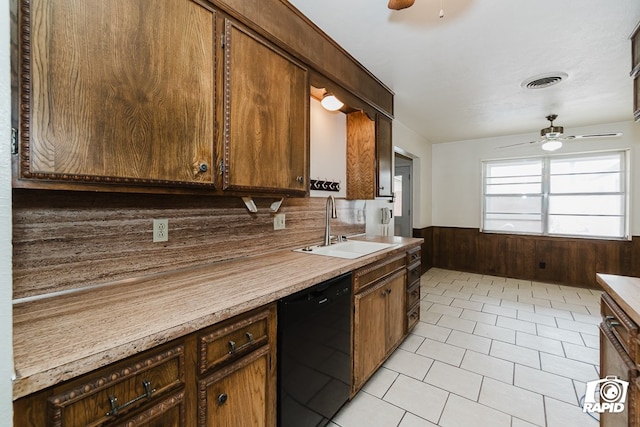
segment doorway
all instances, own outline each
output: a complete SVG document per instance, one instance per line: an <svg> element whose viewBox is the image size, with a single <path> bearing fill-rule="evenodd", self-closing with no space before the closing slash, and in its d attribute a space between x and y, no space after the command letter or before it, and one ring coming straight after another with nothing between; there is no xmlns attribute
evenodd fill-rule
<svg viewBox="0 0 640 427"><path fill-rule="evenodd" d="M412 237L413 232L412 227L413 222L412 219L412 174L413 164L412 159L408 157L396 152L394 165L394 192L395 192L393 213L394 221L394 236Z"/></svg>

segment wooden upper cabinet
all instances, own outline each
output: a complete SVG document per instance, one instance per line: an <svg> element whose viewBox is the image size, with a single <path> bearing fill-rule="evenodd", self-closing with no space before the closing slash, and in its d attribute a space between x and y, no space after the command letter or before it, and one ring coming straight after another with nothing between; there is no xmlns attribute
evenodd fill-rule
<svg viewBox="0 0 640 427"><path fill-rule="evenodd" d="M216 52L215 31L216 13L198 2L190 0L123 0L113 1L85 0L22 0L20 34L21 39L20 148L19 174L21 178L98 183L213 185L216 82L215 74Z"/></svg>
<svg viewBox="0 0 640 427"><path fill-rule="evenodd" d="M364 111L357 111L347 114L347 199L373 199L377 197L393 197L393 168L392 121L377 113L375 120L370 119Z"/></svg>
<svg viewBox="0 0 640 427"><path fill-rule="evenodd" d="M392 121L378 114L376 118L376 149L377 171L377 180L376 195L379 197L393 197L393 155L392 132Z"/></svg>
<svg viewBox="0 0 640 427"><path fill-rule="evenodd" d="M631 36L632 54L632 68L630 74L634 81L634 90L633 95L634 103L633 108L635 121L640 121L640 49L640 22L635 28Z"/></svg>
<svg viewBox="0 0 640 427"><path fill-rule="evenodd" d="M258 190L303 195L308 192L309 158L309 86L308 71L302 64L246 28L230 20L225 20L224 111L224 160L223 173L225 190Z"/></svg>

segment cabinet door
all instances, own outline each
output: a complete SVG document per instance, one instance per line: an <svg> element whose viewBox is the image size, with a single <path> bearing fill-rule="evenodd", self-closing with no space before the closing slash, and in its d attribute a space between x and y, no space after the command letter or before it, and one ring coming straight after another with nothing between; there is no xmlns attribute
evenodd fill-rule
<svg viewBox="0 0 640 427"><path fill-rule="evenodd" d="M376 194L375 190L376 184L375 172L376 166L375 137L375 122L369 118L364 111L357 111L347 114L347 199L354 200L367 200L374 199Z"/></svg>
<svg viewBox="0 0 640 427"><path fill-rule="evenodd" d="M389 278L385 285L386 293L386 354L392 351L402 339L404 335L404 325L406 314L405 297L406 299L405 276L405 271L400 271Z"/></svg>
<svg viewBox="0 0 640 427"><path fill-rule="evenodd" d="M275 403L275 397L272 392L274 383L273 375L269 374L270 356L268 346L263 347L226 368L220 370L199 382L199 427L218 427L275 426L275 413L272 409Z"/></svg>
<svg viewBox="0 0 640 427"><path fill-rule="evenodd" d="M393 169L392 122L384 117L378 114L375 120L371 120L364 111L358 111L347 114L347 199L373 199L377 197L393 197Z"/></svg>
<svg viewBox="0 0 640 427"><path fill-rule="evenodd" d="M309 87L307 70L300 64L278 49L234 22L227 20L225 24L225 38L224 167L224 188L232 190L256 190L306 194L308 187L309 139Z"/></svg>
<svg viewBox="0 0 640 427"><path fill-rule="evenodd" d="M376 193L378 197L389 197L393 196L393 156L392 133L392 122L378 114L376 120L376 150L377 172L377 186Z"/></svg>
<svg viewBox="0 0 640 427"><path fill-rule="evenodd" d="M353 386L355 391L359 389L378 367L386 355L386 301L387 283L383 282L355 295L354 316L354 350L353 354L354 374Z"/></svg>
<svg viewBox="0 0 640 427"><path fill-rule="evenodd" d="M21 64L20 160L19 169L22 177L48 180L109 183L213 185L212 170L214 149L215 77L216 52L214 11L193 0L124 0L112 1L90 0L23 0L20 34L27 34L21 40L23 54L28 56Z"/></svg>

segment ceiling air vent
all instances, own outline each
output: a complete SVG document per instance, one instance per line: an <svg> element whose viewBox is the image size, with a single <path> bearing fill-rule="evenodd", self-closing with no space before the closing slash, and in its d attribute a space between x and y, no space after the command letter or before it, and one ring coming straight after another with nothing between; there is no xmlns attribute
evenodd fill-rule
<svg viewBox="0 0 640 427"><path fill-rule="evenodd" d="M521 87L529 89L536 89L545 88L559 83L567 78L569 76L565 73L561 72L554 72L541 75L534 76L527 79L521 84Z"/></svg>

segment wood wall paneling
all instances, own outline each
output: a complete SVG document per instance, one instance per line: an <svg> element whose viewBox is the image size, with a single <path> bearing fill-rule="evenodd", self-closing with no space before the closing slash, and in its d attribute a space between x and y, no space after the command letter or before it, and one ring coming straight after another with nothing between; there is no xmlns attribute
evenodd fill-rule
<svg viewBox="0 0 640 427"><path fill-rule="evenodd" d="M482 233L476 228L430 227L413 231L416 237L425 237L426 248L423 248L423 266L431 265L434 267L529 280L585 287L600 288L595 279L596 272L640 277L640 237L636 236L630 241L569 238L500 234Z"/></svg>

